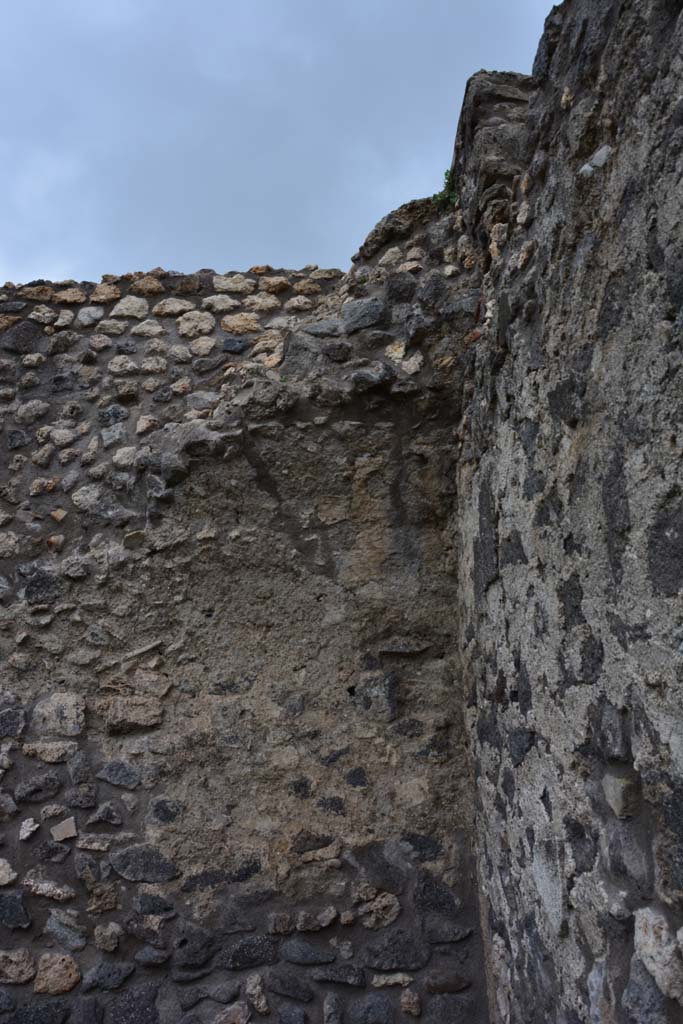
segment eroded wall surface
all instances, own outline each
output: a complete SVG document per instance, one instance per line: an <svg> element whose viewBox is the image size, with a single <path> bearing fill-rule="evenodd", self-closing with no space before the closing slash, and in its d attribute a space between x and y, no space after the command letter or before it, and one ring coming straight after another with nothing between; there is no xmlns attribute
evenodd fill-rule
<svg viewBox="0 0 683 1024"><path fill-rule="evenodd" d="M490 910L493 997L499 1020L515 1022L662 1022L683 1020L683 894L681 589L683 582L682 430L682 212L683 132L681 3L670 2L601 3L574 1L553 10L537 57L519 173L498 191L482 189L481 164L501 163L490 138L500 138L494 119L480 120L505 83L487 78L473 83L456 150L467 229L489 253L484 288L489 324L472 355L473 395L461 429L456 516L463 556L460 599L468 609L460 618L463 666L472 688L468 713L476 754L482 884ZM514 153L514 131L507 131L505 153Z"/></svg>
<svg viewBox="0 0 683 1024"><path fill-rule="evenodd" d="M3 446L8 470L2 485L3 595L0 638L5 673L0 720L3 748L0 1004L13 1022L240 1022L264 1016L284 1022L385 1022L419 1016L425 1021L487 1020L483 949L471 839L474 812L459 671L454 663L455 552L442 541L453 501L452 435L458 411L450 399L454 360L477 323L480 273L475 261L462 268L453 244L455 213L436 214L428 200L393 214L369 237L351 274L310 267L296 273L257 267L244 274L132 275L94 285L31 283L2 293ZM449 303L448 335L436 312Z"/></svg>

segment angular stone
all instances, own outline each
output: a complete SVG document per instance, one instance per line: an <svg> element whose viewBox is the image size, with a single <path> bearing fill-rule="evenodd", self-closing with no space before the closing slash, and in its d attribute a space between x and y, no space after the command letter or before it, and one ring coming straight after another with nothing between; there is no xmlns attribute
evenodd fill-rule
<svg viewBox="0 0 683 1024"><path fill-rule="evenodd" d="M136 963L142 966L150 967L161 966L169 960L171 955L167 950L159 949L149 945L145 945L135 953L134 959Z"/></svg>
<svg viewBox="0 0 683 1024"><path fill-rule="evenodd" d="M36 973L36 965L32 954L29 949L20 949L0 950L0 984L23 984L33 978Z"/></svg>
<svg viewBox="0 0 683 1024"><path fill-rule="evenodd" d="M21 707L13 706L0 709L0 738L17 738L22 734L25 728L25 712Z"/></svg>
<svg viewBox="0 0 683 1024"><path fill-rule="evenodd" d="M181 337L194 338L209 335L215 326L215 319L212 313L206 311L202 312L194 310L181 316L177 322L178 328L178 332Z"/></svg>
<svg viewBox="0 0 683 1024"><path fill-rule="evenodd" d="M107 731L111 734L120 734L134 731L154 728L161 724L163 717L163 709L159 700L154 697L132 696L128 697L112 697L99 700L96 706L97 712L104 720Z"/></svg>
<svg viewBox="0 0 683 1024"><path fill-rule="evenodd" d="M34 399L20 405L15 414L15 418L16 422L22 425L32 425L38 420L44 418L50 410L50 404L40 399Z"/></svg>
<svg viewBox="0 0 683 1024"><path fill-rule="evenodd" d="M231 970L239 970L276 963L278 958L278 944L276 940L265 936L255 936L242 938L232 943L220 953L219 960L221 965Z"/></svg>
<svg viewBox="0 0 683 1024"><path fill-rule="evenodd" d="M331 993L327 993L324 999L323 1008L323 1024L342 1024L343 1020L343 1005L338 995Z"/></svg>
<svg viewBox="0 0 683 1024"><path fill-rule="evenodd" d="M402 1012L407 1015L417 1018L421 1016L422 1010L420 998L417 992L411 989L408 989L401 994L400 1004Z"/></svg>
<svg viewBox="0 0 683 1024"><path fill-rule="evenodd" d="M155 316L160 317L177 317L194 309L195 305L193 301L173 297L169 297L161 300L154 306L152 311Z"/></svg>
<svg viewBox="0 0 683 1024"><path fill-rule="evenodd" d="M263 988L263 980L260 974L251 974L247 976L245 984L245 994L249 1003L259 1015L268 1015L270 1010L267 998Z"/></svg>
<svg viewBox="0 0 683 1024"><path fill-rule="evenodd" d="M112 1007L110 1020L111 1024L165 1024L161 1019L156 1004L159 988L157 984L147 983L130 989L122 995L117 997Z"/></svg>
<svg viewBox="0 0 683 1024"><path fill-rule="evenodd" d="M9 929L26 929L31 925L32 921L31 917L26 908L23 901L24 898L22 893L15 890L0 893L0 924Z"/></svg>
<svg viewBox="0 0 683 1024"><path fill-rule="evenodd" d="M622 819L631 817L637 812L640 796L640 784L638 779L627 775L617 774L609 770L603 777L602 786L606 801L615 816Z"/></svg>
<svg viewBox="0 0 683 1024"><path fill-rule="evenodd" d="M306 1013L302 1007L292 1006L279 1007L277 1020L279 1024L306 1024L308 1018Z"/></svg>
<svg viewBox="0 0 683 1024"><path fill-rule="evenodd" d="M113 318L119 318L130 317L141 320L147 317L149 310L149 302L144 298L129 295L119 301L109 315Z"/></svg>
<svg viewBox="0 0 683 1024"><path fill-rule="evenodd" d="M76 786L70 788L65 791L63 798L66 804L69 808L90 809L96 806L97 800L97 786L93 783L81 783Z"/></svg>
<svg viewBox="0 0 683 1024"><path fill-rule="evenodd" d="M96 947L103 952L115 952L124 933L120 925L115 922L109 922L104 925L98 925L94 930L94 939Z"/></svg>
<svg viewBox="0 0 683 1024"><path fill-rule="evenodd" d="M373 899L359 907L359 915L363 926L369 929L378 930L388 926L397 919L401 911L401 903L394 894L383 892Z"/></svg>
<svg viewBox="0 0 683 1024"><path fill-rule="evenodd" d="M281 944L281 956L287 962L300 965L310 965L331 964L336 958L336 954L332 951L316 945L298 937L292 937Z"/></svg>
<svg viewBox="0 0 683 1024"><path fill-rule="evenodd" d="M60 842L66 839L75 838L78 834L75 819L74 817L70 817L50 829L53 840Z"/></svg>
<svg viewBox="0 0 683 1024"><path fill-rule="evenodd" d="M44 933L50 936L60 945L72 951L79 951L85 948L87 940L87 929L78 923L78 915L76 911L56 909L50 911Z"/></svg>
<svg viewBox="0 0 683 1024"><path fill-rule="evenodd" d="M39 350L44 339L41 325L31 320L16 321L17 317L10 317L10 324L2 331L1 340L1 346L8 351L23 355Z"/></svg>
<svg viewBox="0 0 683 1024"><path fill-rule="evenodd" d="M104 310L102 306L88 306L80 309L76 316L75 323L77 326L87 328L92 326L104 317Z"/></svg>
<svg viewBox="0 0 683 1024"><path fill-rule="evenodd" d="M377 298L364 298L362 299L349 299L343 304L341 314L345 330L349 334L378 323L384 318L385 310L383 302Z"/></svg>
<svg viewBox="0 0 683 1024"><path fill-rule="evenodd" d="M17 802L43 802L55 796L61 787L61 780L56 774L50 773L31 776L26 780L17 784L14 795Z"/></svg>
<svg viewBox="0 0 683 1024"><path fill-rule="evenodd" d="M19 837L20 841L27 841L40 827L40 825L33 817L26 819L21 823Z"/></svg>
<svg viewBox="0 0 683 1024"><path fill-rule="evenodd" d="M136 966L132 963L124 961L114 962L102 961L83 976L83 991L89 991L96 988L108 991L113 991L121 987L134 971Z"/></svg>
<svg viewBox="0 0 683 1024"><path fill-rule="evenodd" d="M654 908L649 907L635 911L635 952L655 981L660 989L667 997L676 1001L683 1007L683 953L663 914Z"/></svg>
<svg viewBox="0 0 683 1024"><path fill-rule="evenodd" d="M72 957L66 954L57 954L45 953L40 957L34 984L34 992L56 995L70 991L80 982L81 975L78 965Z"/></svg>
<svg viewBox="0 0 683 1024"><path fill-rule="evenodd" d="M59 902L65 902L75 897L77 892L69 885L65 883L58 883L50 879L45 878L41 873L39 869L32 869L24 876L21 885L34 895L39 896Z"/></svg>
<svg viewBox="0 0 683 1024"><path fill-rule="evenodd" d="M4 822L16 814L18 809L14 800L10 794L6 792L0 792L0 821Z"/></svg>
<svg viewBox="0 0 683 1024"><path fill-rule="evenodd" d="M456 972L449 971L431 974L427 977L426 984L426 990L431 993L441 994L448 993L456 993L471 987L471 980Z"/></svg>
<svg viewBox="0 0 683 1024"><path fill-rule="evenodd" d="M343 964L314 969L312 976L316 981L357 987L363 987L365 984L365 974L363 969L349 964Z"/></svg>
<svg viewBox="0 0 683 1024"><path fill-rule="evenodd" d="M128 881L137 882L166 882L178 877L179 871L157 848L147 844L139 844L116 851L109 856L112 866L116 872Z"/></svg>
<svg viewBox="0 0 683 1024"><path fill-rule="evenodd" d="M634 956L631 961L631 966L629 979L622 997L622 1005L629 1015L629 1020L635 1022L647 1022L647 1024L667 1024L668 1019L667 1006L667 999L638 957Z"/></svg>
<svg viewBox="0 0 683 1024"><path fill-rule="evenodd" d="M106 763L97 774L97 778L107 782L115 786L127 789L136 789L141 783L141 776L139 771L132 765L125 761L114 761Z"/></svg>
<svg viewBox="0 0 683 1024"><path fill-rule="evenodd" d="M387 997L379 994L372 993L359 1000L354 1001L348 1006L347 1017L349 1024L394 1024L393 1004Z"/></svg>
<svg viewBox="0 0 683 1024"><path fill-rule="evenodd" d="M418 970L427 965L431 955L431 951L418 934L398 929L383 936L381 940L369 946L363 951L362 956L365 964L372 969L382 971L409 971Z"/></svg>
<svg viewBox="0 0 683 1024"><path fill-rule="evenodd" d="M376 988L395 987L406 987L410 985L414 979L412 975L405 973L394 973L383 975L374 975L371 980L372 986Z"/></svg>
<svg viewBox="0 0 683 1024"><path fill-rule="evenodd" d="M79 694L69 691L60 691L40 700L34 708L31 720L31 729L43 735L72 736L80 735L85 725L85 701Z"/></svg>
<svg viewBox="0 0 683 1024"><path fill-rule="evenodd" d="M255 290L256 286L256 282L240 274L226 276L220 275L213 276L213 286L216 292L224 293L226 292L236 294L249 294Z"/></svg>
<svg viewBox="0 0 683 1024"><path fill-rule="evenodd" d="M61 740L63 741L48 741L32 743L25 743L23 747L24 754L29 757L34 757L46 763L51 764L63 763L76 753L77 749L77 744L73 741Z"/></svg>
<svg viewBox="0 0 683 1024"><path fill-rule="evenodd" d="M242 335L250 333L258 333L262 330L261 323L258 316L253 313L238 313L231 315L226 315L221 321L221 328L230 334L238 335Z"/></svg>
<svg viewBox="0 0 683 1024"><path fill-rule="evenodd" d="M0 886L7 886L17 879L17 873L6 859L0 857Z"/></svg>
<svg viewBox="0 0 683 1024"><path fill-rule="evenodd" d="M104 824L118 827L122 825L123 821L122 817L112 802L106 802L99 805L93 815L88 818L86 823L88 827L98 824Z"/></svg>
<svg viewBox="0 0 683 1024"><path fill-rule="evenodd" d="M266 981L267 988L272 992L298 1001L307 1003L313 1001L315 994L313 988L302 978L292 971L280 970L271 970L268 975Z"/></svg>

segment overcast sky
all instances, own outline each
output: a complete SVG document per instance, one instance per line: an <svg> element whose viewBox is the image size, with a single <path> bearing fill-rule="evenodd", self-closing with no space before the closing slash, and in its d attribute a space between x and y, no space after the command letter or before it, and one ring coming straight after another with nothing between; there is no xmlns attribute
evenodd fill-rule
<svg viewBox="0 0 683 1024"><path fill-rule="evenodd" d="M295 268L311 262L344 268L377 219L404 202L439 190L450 156L466 79L479 68L529 71L551 0L270 0L48 0L0 0L4 40L0 81L0 280L25 281L39 277L99 280L101 274L163 267L181 271L244 269L257 262Z"/></svg>

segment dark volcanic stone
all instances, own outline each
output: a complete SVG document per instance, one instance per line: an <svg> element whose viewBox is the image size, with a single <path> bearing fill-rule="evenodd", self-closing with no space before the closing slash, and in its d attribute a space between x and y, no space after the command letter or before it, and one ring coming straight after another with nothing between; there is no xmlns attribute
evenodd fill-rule
<svg viewBox="0 0 683 1024"><path fill-rule="evenodd" d="M428 871L424 870L419 873L415 887L414 900L416 908L422 911L439 913L448 916L455 914L459 908L455 897L449 888Z"/></svg>
<svg viewBox="0 0 683 1024"><path fill-rule="evenodd" d="M0 821L7 821L8 819L16 814L18 809L14 800L10 794L6 792L0 792Z"/></svg>
<svg viewBox="0 0 683 1024"><path fill-rule="evenodd" d="M213 934L209 931L186 922L182 922L179 926L176 935L174 953L174 965L180 968L191 968L203 966L216 953L216 940Z"/></svg>
<svg viewBox="0 0 683 1024"><path fill-rule="evenodd" d="M25 714L22 708L18 707L3 708L0 712L0 738L20 736L25 727Z"/></svg>
<svg viewBox="0 0 683 1024"><path fill-rule="evenodd" d="M23 893L13 890L0 892L0 924L9 929L24 929L29 927L31 923L31 918L23 903Z"/></svg>
<svg viewBox="0 0 683 1024"><path fill-rule="evenodd" d="M5 1024L64 1024L69 1015L69 1009L64 1000L60 999L46 1004L35 1006L25 1006L17 1010L8 1020Z"/></svg>
<svg viewBox="0 0 683 1024"><path fill-rule="evenodd" d="M62 584L59 578L54 573L40 569L34 572L28 579L26 585L26 599L29 605L48 604L54 603L62 594Z"/></svg>
<svg viewBox="0 0 683 1024"><path fill-rule="evenodd" d="M426 982L426 988L428 992L441 994L444 993L457 993L471 987L471 981L463 976L454 972L440 972L429 975Z"/></svg>
<svg viewBox="0 0 683 1024"><path fill-rule="evenodd" d="M430 999L422 1017L423 1024L467 1024L475 1019L472 1010L472 1003L469 997L461 995L436 995Z"/></svg>
<svg viewBox="0 0 683 1024"><path fill-rule="evenodd" d="M67 844L53 841L54 840L45 840L37 846L36 853L39 861L45 863L62 863L68 856L70 852L70 848Z"/></svg>
<svg viewBox="0 0 683 1024"><path fill-rule="evenodd" d="M292 937L283 943L281 949L281 956L287 962L300 965L316 965L332 963L336 958L335 953L329 950L315 945L298 937Z"/></svg>
<svg viewBox="0 0 683 1024"><path fill-rule="evenodd" d="M110 861L115 871L122 877L129 881L136 882L166 882L178 877L179 871L157 848L147 844L140 844L121 849L114 852L110 855Z"/></svg>
<svg viewBox="0 0 683 1024"><path fill-rule="evenodd" d="M79 750L67 761L67 768L71 782L75 785L89 782L92 778L92 771L87 758L84 752Z"/></svg>
<svg viewBox="0 0 683 1024"><path fill-rule="evenodd" d="M373 326L382 320L384 315L384 306L381 300L377 298L350 300L345 302L342 308L342 318L346 332L350 334L367 327Z"/></svg>
<svg viewBox="0 0 683 1024"><path fill-rule="evenodd" d="M325 1024L342 1024L343 1018L343 1005L338 995L331 993L327 993L324 1000L324 1018Z"/></svg>
<svg viewBox="0 0 683 1024"><path fill-rule="evenodd" d="M210 994L208 989L204 987L197 987L177 991L177 995L180 1007L182 1011L190 1010L200 1002L209 998Z"/></svg>
<svg viewBox="0 0 683 1024"><path fill-rule="evenodd" d="M147 983L130 989L117 998L112 1008L110 1018L111 1024L161 1024L161 1019L156 1008L156 1000L159 988L156 984Z"/></svg>
<svg viewBox="0 0 683 1024"><path fill-rule="evenodd" d="M133 902L134 909L143 915L153 915L161 917L166 920L170 920L178 915L172 903L164 897L152 894L141 894L136 896Z"/></svg>
<svg viewBox="0 0 683 1024"><path fill-rule="evenodd" d="M418 970L425 966L430 959L431 951L418 934L397 930L384 935L377 943L367 946L363 953L364 964L373 969L383 971L409 971Z"/></svg>
<svg viewBox="0 0 683 1024"><path fill-rule="evenodd" d="M363 987L365 983L365 975L363 969L349 964L342 964L340 965L330 966L316 969L312 973L313 978L317 981L346 985L357 987Z"/></svg>
<svg viewBox="0 0 683 1024"><path fill-rule="evenodd" d="M314 990L302 979L298 977L295 973L283 970L270 972L266 980L266 986L269 991L306 1003L312 1001L314 997Z"/></svg>
<svg viewBox="0 0 683 1024"><path fill-rule="evenodd" d="M103 1024L104 1020L104 1008L96 998L92 997L83 997L72 1008L69 1020L69 1024Z"/></svg>
<svg viewBox="0 0 683 1024"><path fill-rule="evenodd" d="M416 833L407 833L402 836L404 841L409 843L415 852L418 860L422 862L427 862L435 860L442 854L443 850L442 844L436 839L429 836Z"/></svg>
<svg viewBox="0 0 683 1024"><path fill-rule="evenodd" d="M8 351L23 355L39 351L45 339L40 325L31 320L24 320L15 324L3 333L0 340L2 347Z"/></svg>
<svg viewBox="0 0 683 1024"><path fill-rule="evenodd" d="M120 988L135 969L135 964L124 961L115 962L101 961L98 965L90 969L83 977L83 990L87 991L97 988L110 991Z"/></svg>
<svg viewBox="0 0 683 1024"><path fill-rule="evenodd" d="M150 823L157 824L167 824L175 820L183 810L182 804L167 797L156 797L150 801L147 813L147 819Z"/></svg>
<svg viewBox="0 0 683 1024"><path fill-rule="evenodd" d="M82 783L77 786L67 789L64 795L64 800L69 808L89 809L95 807L97 803L97 789L95 784L91 783Z"/></svg>
<svg viewBox="0 0 683 1024"><path fill-rule="evenodd" d="M9 1012L15 1009L16 1004L12 996L7 992L0 989L0 1012Z"/></svg>
<svg viewBox="0 0 683 1024"><path fill-rule="evenodd" d="M393 1024L394 1020L393 1004L387 996L372 993L361 1000L351 1002L347 1012L347 1018L350 1024Z"/></svg>
<svg viewBox="0 0 683 1024"><path fill-rule="evenodd" d="M162 949L157 949L151 946L144 946L134 955L134 959L137 964L148 967L160 966L168 961L171 955L169 951Z"/></svg>
<svg viewBox="0 0 683 1024"><path fill-rule="evenodd" d="M44 773L46 774L32 776L23 782L17 784L14 795L17 802L44 802L54 797L60 789L61 783L59 777L53 773Z"/></svg>
<svg viewBox="0 0 683 1024"><path fill-rule="evenodd" d="M434 944L447 943L456 943L464 940L471 936L473 932L473 928L457 925L452 922L436 916L430 916L427 920L425 930L429 942Z"/></svg>
<svg viewBox="0 0 683 1024"><path fill-rule="evenodd" d="M650 529L648 541L648 565L650 578L654 593L668 597L676 596L683 587L683 502L674 507L662 511L656 518Z"/></svg>
<svg viewBox="0 0 683 1024"><path fill-rule="evenodd" d="M219 958L221 966L224 966L231 970L240 970L262 965L276 964L278 957L278 942L272 938L265 936L254 936L240 939L230 945L222 951Z"/></svg>
<svg viewBox="0 0 683 1024"><path fill-rule="evenodd" d="M123 761L113 761L104 765L101 770L97 773L97 778L110 783L112 785L128 789L135 789L141 784L141 776L139 771L133 766L127 762Z"/></svg>
<svg viewBox="0 0 683 1024"><path fill-rule="evenodd" d="M124 820L112 802L106 802L99 805L93 814L87 820L87 825L92 826L98 824L102 824L111 825L117 827L121 825Z"/></svg>
<svg viewBox="0 0 683 1024"><path fill-rule="evenodd" d="M55 939L59 945L73 951L80 951L86 946L87 938L87 929L78 923L77 917L72 917L68 911L62 910L51 910L45 928L45 933Z"/></svg>
<svg viewBox="0 0 683 1024"><path fill-rule="evenodd" d="M307 1019L307 1015L302 1007L292 1006L282 1007L278 1010L278 1024L306 1024Z"/></svg>

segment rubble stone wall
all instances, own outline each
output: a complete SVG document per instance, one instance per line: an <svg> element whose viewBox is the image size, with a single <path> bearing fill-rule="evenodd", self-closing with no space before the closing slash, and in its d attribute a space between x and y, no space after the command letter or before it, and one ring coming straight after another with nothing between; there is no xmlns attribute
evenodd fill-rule
<svg viewBox="0 0 683 1024"><path fill-rule="evenodd" d="M389 215L369 234L347 273L314 267L184 275L156 270L88 283L39 281L0 288L0 1020L20 1024L241 1024L262 1018L289 1024L385 1024L419 1018L427 1024L673 1024L683 1015L683 920L680 601L683 579L681 306L682 18L679 0L568 0L550 14L532 77L482 72L468 84L452 165L458 202L418 200Z"/></svg>

